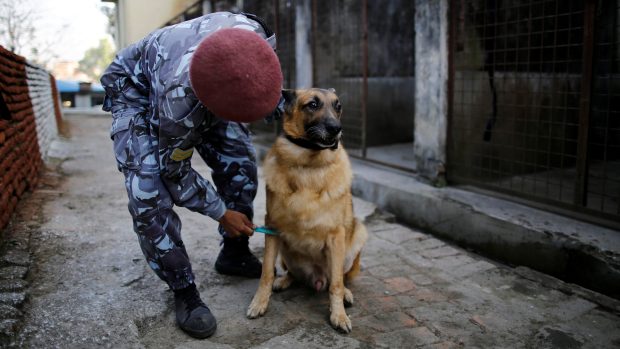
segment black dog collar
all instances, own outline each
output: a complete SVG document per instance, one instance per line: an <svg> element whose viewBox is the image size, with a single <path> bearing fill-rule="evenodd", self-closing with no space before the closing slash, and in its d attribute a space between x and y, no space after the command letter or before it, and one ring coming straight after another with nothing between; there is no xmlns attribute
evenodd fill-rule
<svg viewBox="0 0 620 349"><path fill-rule="evenodd" d="M327 147L317 144L306 139L300 138L295 138L289 135L284 134L286 135L285 136L288 140L297 145L304 148L318 151L327 149L336 150L338 147L339 143L337 140L333 146Z"/></svg>

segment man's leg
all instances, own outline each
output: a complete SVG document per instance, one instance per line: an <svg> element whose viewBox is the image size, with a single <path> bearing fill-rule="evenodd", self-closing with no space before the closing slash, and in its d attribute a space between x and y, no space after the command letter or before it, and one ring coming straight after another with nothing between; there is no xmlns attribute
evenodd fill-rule
<svg viewBox="0 0 620 349"><path fill-rule="evenodd" d="M219 194L226 204L227 208L243 213L252 221L253 215L253 201L256 195L258 185L256 161L256 154L246 127L236 122L220 121L203 134L203 144L196 148L203 159L212 170L212 177ZM219 231L223 238L223 247L216 262L216 270L222 274L237 275L256 278L260 278L262 266L256 257L252 255L248 247L249 238L245 236L234 238L228 238L220 224Z"/></svg>
<svg viewBox="0 0 620 349"><path fill-rule="evenodd" d="M194 277L188 255L180 236L181 222L177 215L172 209L164 187L157 175L141 173L141 171L124 171L126 178L126 186L129 198L129 210L133 218L134 228L139 240L140 246L149 266L175 292L175 303L177 322L184 331L196 338L206 338L216 331L216 321L208 308L202 301L194 283Z"/></svg>
<svg viewBox="0 0 620 349"><path fill-rule="evenodd" d="M140 246L148 264L154 272L174 290L185 288L194 282L194 277L188 255L180 235L181 221L170 205L161 199L161 192L163 188L159 182L158 177L138 171L125 171L126 187L129 199L128 207L133 219L134 229L138 237Z"/></svg>
<svg viewBox="0 0 620 349"><path fill-rule="evenodd" d="M134 230L137 234L140 246L149 266L174 291L177 320L180 327L189 334L198 338L206 338L216 330L216 321L208 308L202 301L194 283L194 277L188 255L180 235L181 221L172 208L172 200L159 175L160 170L156 160L157 152L142 118L136 118L132 128L114 136L115 152L123 154L131 153L132 161L123 161L127 157L117 156L118 163L125 177L125 184L129 200L128 208L133 219Z"/></svg>

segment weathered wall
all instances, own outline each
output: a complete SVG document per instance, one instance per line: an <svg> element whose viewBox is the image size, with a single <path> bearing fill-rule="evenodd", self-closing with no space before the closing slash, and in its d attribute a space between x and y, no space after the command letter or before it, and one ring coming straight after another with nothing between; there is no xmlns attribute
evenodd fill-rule
<svg viewBox="0 0 620 349"><path fill-rule="evenodd" d="M16 207L19 200L27 190L33 189L37 185L39 171L43 164L43 154L48 149L51 138L57 131L56 121L60 116L54 116L54 100L59 97L53 94L50 82L50 75L44 70L28 63L24 58L4 49L0 45L0 229L5 227Z"/></svg>
<svg viewBox="0 0 620 349"><path fill-rule="evenodd" d="M415 0L415 68L416 84L415 99L416 103L414 141L414 155L418 172L427 177L435 179L442 174L446 158L447 111L448 52L448 0Z"/></svg>

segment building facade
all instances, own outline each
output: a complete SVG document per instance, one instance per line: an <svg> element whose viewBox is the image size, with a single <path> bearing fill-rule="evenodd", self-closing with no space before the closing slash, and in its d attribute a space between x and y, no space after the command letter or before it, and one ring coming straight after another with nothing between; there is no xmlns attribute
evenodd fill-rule
<svg viewBox="0 0 620 349"><path fill-rule="evenodd" d="M125 47L134 42L138 41L154 29L161 27L172 18L184 12L189 7L197 1L195 0L102 0L105 2L110 2L116 4L116 34L115 32L116 47L121 48Z"/></svg>
<svg viewBox="0 0 620 349"><path fill-rule="evenodd" d="M620 111L619 48L618 42L620 1L598 1L521 0L517 1L447 0L386 1L348 0L335 2L320 0L166 1L148 2L118 0L121 45L136 40L151 30L219 10L245 11L257 14L278 34L278 52L284 75L284 88L315 87L336 88L344 106L344 143L352 156L398 169L427 179L436 186L461 185L537 207L616 227L620 216ZM258 123L252 126L260 139L268 140L278 133L278 126Z"/></svg>

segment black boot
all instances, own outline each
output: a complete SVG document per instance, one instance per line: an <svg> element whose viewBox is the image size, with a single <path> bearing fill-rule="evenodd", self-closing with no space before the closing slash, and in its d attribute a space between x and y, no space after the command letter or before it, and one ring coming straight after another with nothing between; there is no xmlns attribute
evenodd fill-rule
<svg viewBox="0 0 620 349"><path fill-rule="evenodd" d="M201 299L195 284L189 286L180 290L174 290L175 298L175 306L177 323L181 329L193 337L201 339L211 336L215 331L217 327L216 320L208 308Z"/></svg>
<svg viewBox="0 0 620 349"><path fill-rule="evenodd" d="M216 271L221 274L241 276L252 278L260 278L262 269L262 264L250 251L248 246L249 238L245 236L235 238L224 238L223 247L219 254L215 264Z"/></svg>

